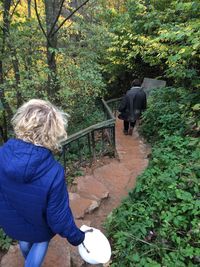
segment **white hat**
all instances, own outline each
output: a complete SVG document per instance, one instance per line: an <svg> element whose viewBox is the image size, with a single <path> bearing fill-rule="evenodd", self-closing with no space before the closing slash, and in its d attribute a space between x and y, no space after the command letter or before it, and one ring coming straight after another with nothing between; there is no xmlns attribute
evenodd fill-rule
<svg viewBox="0 0 200 267"><path fill-rule="evenodd" d="M84 261L91 264L95 264L106 263L110 260L111 254L111 248L108 240L103 233L99 230L95 228L86 226L87 225L82 225L80 229L84 232L88 230L92 230L90 232L86 232L84 241L78 246L78 250L80 254Z"/></svg>

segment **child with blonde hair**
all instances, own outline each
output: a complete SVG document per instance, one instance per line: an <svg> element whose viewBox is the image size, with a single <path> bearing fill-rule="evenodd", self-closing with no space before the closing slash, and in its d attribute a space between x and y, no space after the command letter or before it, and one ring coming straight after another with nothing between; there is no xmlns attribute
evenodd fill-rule
<svg viewBox="0 0 200 267"><path fill-rule="evenodd" d="M66 128L67 122L67 114L62 112L48 101L36 99L32 99L20 107L17 111L12 120L13 127L16 137L7 141L0 149L0 225L8 236L19 241L20 248L25 259L25 263L24 267L40 267L47 251L49 242L54 235L58 234L66 238L72 245L76 246L82 243L85 237L85 233L76 226L69 204L68 192L66 187L64 169L54 158L52 152L60 151L62 142L67 138Z"/></svg>

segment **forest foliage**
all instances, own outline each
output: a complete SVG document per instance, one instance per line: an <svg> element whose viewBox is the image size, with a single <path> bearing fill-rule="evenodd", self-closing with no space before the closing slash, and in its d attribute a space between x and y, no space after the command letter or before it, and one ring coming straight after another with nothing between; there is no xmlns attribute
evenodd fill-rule
<svg viewBox="0 0 200 267"><path fill-rule="evenodd" d="M199 89L200 85L199 75L200 43L200 20L199 15L200 5L200 1L190 1L186 0L178 1L177 0L161 1L130 0L125 2L124 7L124 11L119 12L113 8L107 10L107 18L112 36L112 43L109 49L109 64L105 65L106 70L110 75L110 82L113 87L117 86L120 80L121 87L127 84L130 80L130 76L160 78L165 79L169 85L183 86L192 89L194 88Z"/></svg>
<svg viewBox="0 0 200 267"><path fill-rule="evenodd" d="M0 87L1 99L0 103L1 113L1 126L10 120L11 116L22 103L31 98L42 98L47 99L60 106L71 115L71 124L78 124L83 122L85 117L88 116L88 109L95 110L94 102L96 98L104 96L105 88L105 82L102 75L101 68L101 62L104 52L107 48L109 43L109 34L105 30L104 23L100 23L100 19L97 14L101 11L102 7L93 3L96 2L91 0L84 11L84 6L79 10L77 10L83 3L89 1L25 1L6 1L0 2L1 17L0 22L1 29L0 36ZM74 10L78 11L73 14Z"/></svg>
<svg viewBox="0 0 200 267"><path fill-rule="evenodd" d="M124 84L123 79L129 78L132 72L135 76L144 77L161 78L166 80L168 84L174 86L153 91L148 100L148 109L143 115L142 124L140 130L141 134L152 144L152 152L148 168L138 177L135 189L131 190L128 197L122 202L121 206L114 210L108 217L106 223L107 233L113 245L113 257L111 266L142 266L146 267L177 266L200 266L200 251L199 247L200 227L199 223L200 213L200 201L199 197L200 187L200 144L199 140L200 124L200 81L199 70L200 46L199 25L200 21L199 6L199 1L133 1L128 1L123 14L115 10L109 11L113 15L111 22L113 33L113 44L110 49L110 64L106 65L107 70L110 74L111 82L115 86L118 82L119 73L124 73L121 83Z"/></svg>
<svg viewBox="0 0 200 267"><path fill-rule="evenodd" d="M199 1L175 0L150 1L146 0L108 1L102 0L97 3L93 0L79 1L53 1L47 0L41 1L31 0L15 1L8 0L0 2L1 15L0 20L0 94L1 98L0 107L1 125L5 125L20 104L30 98L47 98L59 105L72 116L71 125L82 123L88 114L88 109L95 110L94 100L99 97L121 96L130 85L130 81L136 76L141 78L145 77L166 79L169 85L183 86L192 90L198 90L200 85L199 76L200 35L199 30L200 25L199 14L200 5Z"/></svg>

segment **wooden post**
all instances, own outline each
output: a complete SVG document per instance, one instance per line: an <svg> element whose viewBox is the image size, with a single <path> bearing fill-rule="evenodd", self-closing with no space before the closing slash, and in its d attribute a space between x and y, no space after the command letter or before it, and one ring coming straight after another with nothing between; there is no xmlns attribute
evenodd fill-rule
<svg viewBox="0 0 200 267"><path fill-rule="evenodd" d="M66 155L65 157L66 146L63 146L63 152L62 150L63 156L64 168L66 171Z"/></svg>
<svg viewBox="0 0 200 267"><path fill-rule="evenodd" d="M95 144L95 138L94 131L92 131L91 134L92 148L91 146L92 150L93 161L96 160Z"/></svg>
<svg viewBox="0 0 200 267"><path fill-rule="evenodd" d="M92 164L92 157L91 144L91 135L89 132L87 136L88 136L88 145L90 157L90 164Z"/></svg>
<svg viewBox="0 0 200 267"><path fill-rule="evenodd" d="M116 144L115 137L116 139L115 128L115 124L113 127L113 155L116 156Z"/></svg>
<svg viewBox="0 0 200 267"><path fill-rule="evenodd" d="M80 145L80 139L77 140L78 146L78 150L79 158L80 160L79 161L81 165L82 159L82 155Z"/></svg>

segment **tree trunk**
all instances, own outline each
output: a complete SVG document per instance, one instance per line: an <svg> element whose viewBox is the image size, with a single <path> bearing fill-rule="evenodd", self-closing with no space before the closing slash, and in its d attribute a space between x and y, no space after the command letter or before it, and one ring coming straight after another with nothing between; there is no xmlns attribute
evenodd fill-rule
<svg viewBox="0 0 200 267"><path fill-rule="evenodd" d="M6 0L8 1L4 1L4 5L3 18L3 25L2 29L3 33L2 38L1 57L2 58L4 54L5 49L5 45L6 37L8 36L9 32L9 13L11 4L11 0ZM0 61L0 83L3 84L4 82L3 64L2 60L0 60Z"/></svg>
<svg viewBox="0 0 200 267"><path fill-rule="evenodd" d="M3 56L5 48L5 45L7 44L10 51L10 53L12 57L12 61L13 67L16 83L16 89L17 107L19 107L22 103L22 98L20 90L19 92L20 77L19 66L19 62L17 58L17 54L16 50L11 44L8 40L6 44L6 38L8 39L9 35L10 19L10 15L9 13L11 5L12 0L8 0L4 2L4 12L3 31L3 39L2 52L2 56ZM3 65L2 67L2 76L3 74ZM1 81L4 82L4 80ZM3 76L2 77L3 79ZM7 107L8 109L8 106Z"/></svg>
<svg viewBox="0 0 200 267"><path fill-rule="evenodd" d="M16 95L17 103L17 107L21 106L22 102L22 95L19 88L20 82L20 77L19 62L17 57L17 53L15 48L12 48L10 44L9 45L10 50L12 57L12 61L14 72L16 84Z"/></svg>
<svg viewBox="0 0 200 267"><path fill-rule="evenodd" d="M3 63L2 59L4 55L5 48L5 44L6 38L9 34L9 13L12 0L5 0L4 2L3 21L3 27L2 32L3 30L2 38L1 57L0 64L0 98L4 109L3 116L4 119L2 123L4 125L0 128L2 128L2 132L3 140L6 141L8 137L7 134L7 127L8 129L7 121L10 121L10 119L12 116L12 110L9 105L5 97L4 84L4 76Z"/></svg>
<svg viewBox="0 0 200 267"><path fill-rule="evenodd" d="M28 4L28 18L31 18L31 0L27 0Z"/></svg>
<svg viewBox="0 0 200 267"><path fill-rule="evenodd" d="M54 98L59 89L59 85L57 75L57 70L55 52L57 48L57 34L52 34L52 28L56 29L57 25L53 25L57 17L59 10L58 1L56 0L45 0L45 8L46 18L47 40L47 61L49 69L48 80L48 86L47 91L50 98Z"/></svg>
<svg viewBox="0 0 200 267"><path fill-rule="evenodd" d="M30 37L28 44L28 55L26 60L25 61L25 67L27 74L27 78L30 80L32 80L32 70L31 72L32 64L32 43L31 41L32 37ZM31 0L27 0L28 8L28 18L30 21L31 17L31 2L32 2ZM31 32L31 27L29 24L30 30Z"/></svg>
<svg viewBox="0 0 200 267"><path fill-rule="evenodd" d="M85 0L82 4L73 10L59 25L58 27L57 23L59 18L62 11L62 8L65 1L63 0L60 1L56 0L44 0L45 5L46 25L47 32L45 32L41 22L37 7L37 0L35 0L35 9L38 21L41 29L46 38L47 42L47 61L49 69L48 80L48 87L47 91L50 97L51 98L55 99L56 93L58 92L59 88L59 82L57 77L57 73L56 58L55 54L57 47L57 33L67 20L68 20L79 10L85 5L89 2L89 0ZM76 0L74 4L77 4Z"/></svg>

